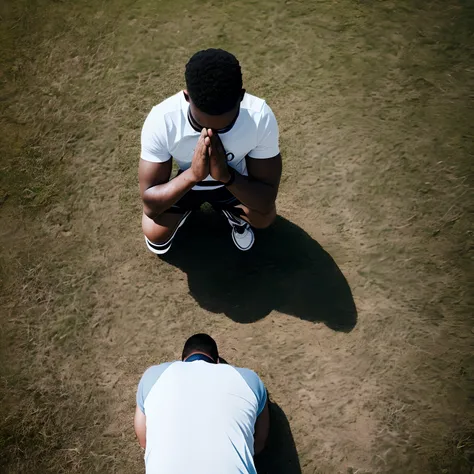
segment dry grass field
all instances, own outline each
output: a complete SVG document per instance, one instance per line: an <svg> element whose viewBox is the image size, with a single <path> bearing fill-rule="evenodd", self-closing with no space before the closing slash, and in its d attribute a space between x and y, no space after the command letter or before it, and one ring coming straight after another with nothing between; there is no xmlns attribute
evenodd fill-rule
<svg viewBox="0 0 474 474"><path fill-rule="evenodd" d="M132 431L135 389L142 372L151 364L178 358L185 338L201 330L215 336L227 361L257 370L271 393L273 425L270 446L258 461L259 474L343 474L410 473L470 474L474 464L473 176L474 4L468 0L236 0L228 3L221 0L3 0L0 4L0 383L0 472L5 473L143 473L143 458ZM157 259L146 250L141 232L137 174L140 129L150 107L183 88L183 67L191 53L210 46L231 50L242 62L246 89L266 99L279 119L284 172L278 203L279 217L273 228L258 233L256 246L247 256L237 253L224 220L206 209L185 225L166 259Z"/></svg>

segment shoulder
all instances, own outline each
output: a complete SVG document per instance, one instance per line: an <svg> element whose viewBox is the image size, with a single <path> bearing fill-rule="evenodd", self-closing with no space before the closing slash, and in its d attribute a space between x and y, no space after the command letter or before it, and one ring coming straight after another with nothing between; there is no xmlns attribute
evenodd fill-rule
<svg viewBox="0 0 474 474"><path fill-rule="evenodd" d="M261 112L261 111L263 107L266 103L264 99L258 97L253 95L246 92L241 102L241 108L243 108L251 112L257 113Z"/></svg>
<svg viewBox="0 0 474 474"><path fill-rule="evenodd" d="M166 370L175 362L167 362L159 365L155 365L148 368L144 373L141 378L138 386L136 400L138 405L143 413L145 413L144 403L149 393L153 387Z"/></svg>
<svg viewBox="0 0 474 474"><path fill-rule="evenodd" d="M241 109L248 111L249 115L255 118L259 119L269 114L274 114L264 99L258 97L248 93L245 93L244 97L241 103Z"/></svg>
<svg viewBox="0 0 474 474"><path fill-rule="evenodd" d="M169 97L158 104L154 106L153 110L164 114L179 111L181 111L187 103L184 97L183 91L181 91Z"/></svg>
<svg viewBox="0 0 474 474"><path fill-rule="evenodd" d="M144 393L149 392L154 385L163 374L174 362L168 362L157 365L152 366L147 369L142 376L140 381L139 386Z"/></svg>
<svg viewBox="0 0 474 474"><path fill-rule="evenodd" d="M171 366L174 362L168 362L157 365L154 365L147 368L142 377L143 378L150 378L159 377L165 370Z"/></svg>
<svg viewBox="0 0 474 474"><path fill-rule="evenodd" d="M278 134L278 124L275 116L272 110L265 100L247 93L246 93L242 102L241 109L244 109L247 113L249 118L255 125L258 131L259 137L264 137L270 134L276 138Z"/></svg>
<svg viewBox="0 0 474 474"><path fill-rule="evenodd" d="M168 116L172 116L177 113L181 113L186 104L182 90L180 92L164 100L152 108L147 117L146 122L153 121L160 122Z"/></svg>
<svg viewBox="0 0 474 474"><path fill-rule="evenodd" d="M180 121L185 109L187 103L182 92L178 92L152 108L145 120L141 132L142 158L148 161L167 161L170 157L167 149L169 133L175 128L176 124Z"/></svg>
<svg viewBox="0 0 474 474"><path fill-rule="evenodd" d="M265 389L264 385L259 376L255 372L250 369L245 368L233 367L240 375L254 393L259 392Z"/></svg>
<svg viewBox="0 0 474 474"><path fill-rule="evenodd" d="M148 392L156 382L163 374L174 362L167 362L161 364L152 366L147 369L142 376L140 381L140 385L142 385L143 389L148 389Z"/></svg>
<svg viewBox="0 0 474 474"><path fill-rule="evenodd" d="M241 103L241 108L247 110L250 115L256 118L260 119L270 115L272 116L274 115L272 110L265 100L263 99L248 93L245 93L244 97Z"/></svg>
<svg viewBox="0 0 474 474"><path fill-rule="evenodd" d="M265 387L262 381L258 375L253 371L249 369L245 368L233 367L240 375L254 394L257 400L258 404L258 415L261 413L264 407L267 400L267 392Z"/></svg>

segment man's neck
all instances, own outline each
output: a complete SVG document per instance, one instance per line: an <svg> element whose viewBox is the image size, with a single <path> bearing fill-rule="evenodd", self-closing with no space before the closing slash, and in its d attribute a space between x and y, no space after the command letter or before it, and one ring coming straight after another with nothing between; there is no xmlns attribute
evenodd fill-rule
<svg viewBox="0 0 474 474"><path fill-rule="evenodd" d="M216 363L209 355L201 352L195 352L191 354L183 361L186 362L191 362L199 360L214 364Z"/></svg>

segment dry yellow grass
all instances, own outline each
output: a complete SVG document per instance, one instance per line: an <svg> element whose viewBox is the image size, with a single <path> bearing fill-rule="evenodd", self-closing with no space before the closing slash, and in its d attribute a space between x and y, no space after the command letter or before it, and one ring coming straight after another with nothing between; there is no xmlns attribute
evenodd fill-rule
<svg viewBox="0 0 474 474"><path fill-rule="evenodd" d="M131 430L135 385L146 366L176 357L186 336L201 329L215 335L227 360L258 370L276 401L275 415L282 428L274 443L295 441L302 473L470 473L474 460L472 404L474 378L472 302L473 34L474 11L470 2L270 1L95 1L7 0L0 5L0 120L1 308L0 471L13 473L142 472L142 459ZM196 272L196 258L157 261L145 252L140 231L136 172L140 127L150 107L182 87L182 66L193 51L210 45L228 48L242 60L247 90L266 98L280 119L284 172L279 205L282 218L275 229L258 237L267 244L245 268L232 250L225 227L208 215L210 230L203 229L196 244L208 258L217 248L234 277L245 280L243 295L225 289L227 281L216 263L203 273ZM359 316L347 328L333 327L342 308L319 299L334 280L318 266L324 256L315 240L332 256L351 288ZM299 472L297 461L276 466L287 474ZM295 457L290 445L279 449L282 457ZM251 291L257 306L244 298ZM303 281L309 286L300 290L294 284ZM317 295L312 308L308 294ZM187 234L179 236L184 249Z"/></svg>

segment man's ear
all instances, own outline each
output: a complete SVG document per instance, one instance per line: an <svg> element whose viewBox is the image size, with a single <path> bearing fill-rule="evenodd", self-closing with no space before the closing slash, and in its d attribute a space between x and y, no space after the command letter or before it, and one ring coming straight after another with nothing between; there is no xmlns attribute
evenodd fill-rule
<svg viewBox="0 0 474 474"><path fill-rule="evenodd" d="M183 92L185 99L188 103L190 102L190 98L188 93L187 90L183 90Z"/></svg>
<svg viewBox="0 0 474 474"><path fill-rule="evenodd" d="M242 101L245 95L246 91L246 89L242 89L241 93L241 97L240 101Z"/></svg>

